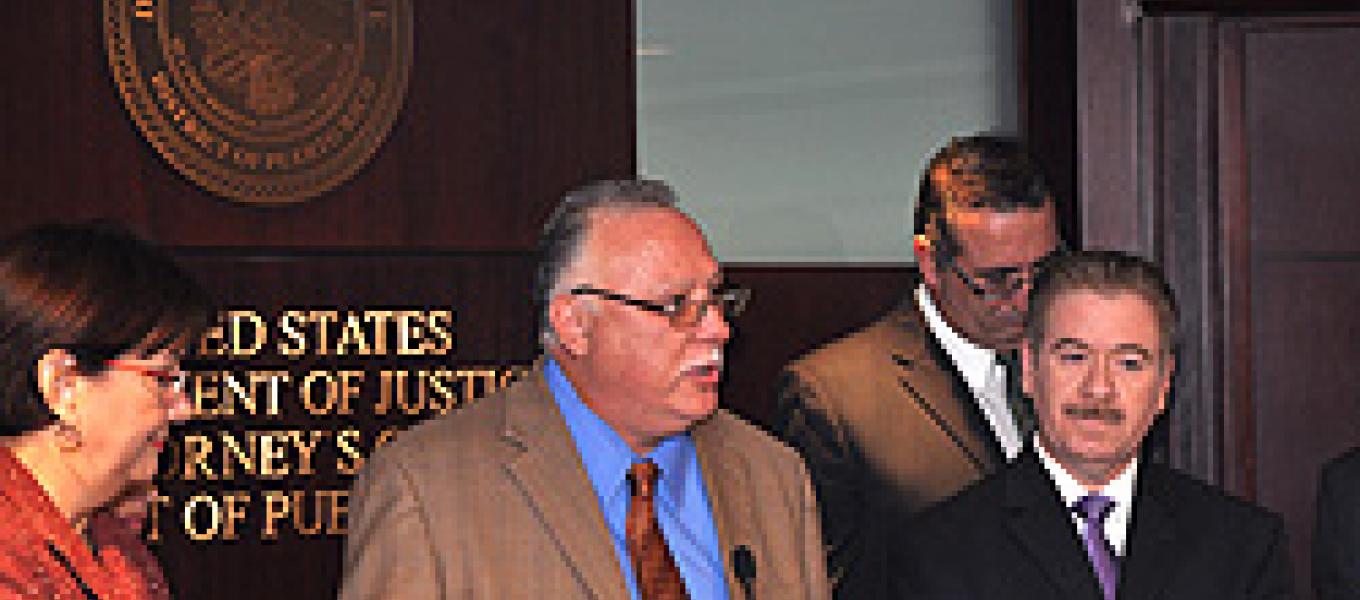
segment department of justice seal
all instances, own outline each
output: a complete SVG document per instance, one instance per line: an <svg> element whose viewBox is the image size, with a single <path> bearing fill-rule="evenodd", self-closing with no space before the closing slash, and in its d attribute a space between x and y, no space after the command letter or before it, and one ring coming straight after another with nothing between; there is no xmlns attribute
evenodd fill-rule
<svg viewBox="0 0 1360 600"><path fill-rule="evenodd" d="M135 124L161 157L193 182L228 199L252 203L293 203L318 195L345 181L369 160L386 137L403 102L412 60L412 0L104 0L105 38L113 79Z"/></svg>

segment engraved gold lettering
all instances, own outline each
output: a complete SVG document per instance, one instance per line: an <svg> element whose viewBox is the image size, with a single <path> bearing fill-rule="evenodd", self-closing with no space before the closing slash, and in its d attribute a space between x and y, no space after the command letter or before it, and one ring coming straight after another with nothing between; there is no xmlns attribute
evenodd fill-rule
<svg viewBox="0 0 1360 600"><path fill-rule="evenodd" d="M283 334L283 338L279 340L278 354L290 357L304 355L308 350L307 338L304 331L300 328L306 326L308 319L304 311L290 310L284 312L279 321L279 327Z"/></svg>
<svg viewBox="0 0 1360 600"><path fill-rule="evenodd" d="M184 457L183 479L187 481L193 481L198 479L215 480L216 476L208 462L213 446L213 441L203 434L188 434L183 437L184 447Z"/></svg>
<svg viewBox="0 0 1360 600"><path fill-rule="evenodd" d="M318 496L329 497L330 514L327 523L327 535L346 535L348 531L349 490L322 490L317 492Z"/></svg>
<svg viewBox="0 0 1360 600"><path fill-rule="evenodd" d="M297 476L309 476L315 474L314 465L315 452L320 441L330 436L331 432L322 430L292 432L292 442L298 453L299 461L296 472Z"/></svg>
<svg viewBox="0 0 1360 600"><path fill-rule="evenodd" d="M183 524L185 533L192 541L207 541L216 537L221 527L222 521L220 507L213 496L205 494L199 494L191 498L185 504L183 510ZM208 526L204 528L199 526L195 518L200 512L199 507L206 507L208 514Z"/></svg>
<svg viewBox="0 0 1360 600"><path fill-rule="evenodd" d="M231 492L221 495L224 511L223 528L221 540L238 540L237 526L246 516L246 508L250 502L250 495L245 492Z"/></svg>
<svg viewBox="0 0 1360 600"><path fill-rule="evenodd" d="M238 464L248 475L255 476L257 472L255 467L256 461L256 455L254 451L253 436L248 436L244 448L239 442L236 436L222 431L220 438L223 455L221 469L223 479L229 479L234 478Z"/></svg>
<svg viewBox="0 0 1360 600"><path fill-rule="evenodd" d="M172 499L162 495L157 491L153 491L152 495L149 501L148 514L147 540L152 543L157 543L162 541L161 528L161 513L163 508L171 504Z"/></svg>
<svg viewBox="0 0 1360 600"><path fill-rule="evenodd" d="M236 310L228 312L229 335L232 356L247 357L255 356L264 348L268 334L268 325L260 314L252 310Z"/></svg>
<svg viewBox="0 0 1360 600"><path fill-rule="evenodd" d="M285 459L288 446L286 439L291 436L286 432L258 434L256 438L258 442L259 468L259 475L263 478L280 478L290 474L290 468Z"/></svg>
<svg viewBox="0 0 1360 600"><path fill-rule="evenodd" d="M356 445L362 436L360 431L352 429L347 429L336 432L336 444L342 455L337 459L336 470L340 475L354 476L364 463L364 456Z"/></svg>
<svg viewBox="0 0 1360 600"><path fill-rule="evenodd" d="M452 310L433 310L428 313L429 329L434 338L430 354L438 355L448 355L455 351L454 323L455 315Z"/></svg>
<svg viewBox="0 0 1360 600"><path fill-rule="evenodd" d="M288 517L291 510L291 496L284 491L267 491L263 493L265 509L264 514L264 523L262 534L263 539L271 540L278 538L278 522Z"/></svg>

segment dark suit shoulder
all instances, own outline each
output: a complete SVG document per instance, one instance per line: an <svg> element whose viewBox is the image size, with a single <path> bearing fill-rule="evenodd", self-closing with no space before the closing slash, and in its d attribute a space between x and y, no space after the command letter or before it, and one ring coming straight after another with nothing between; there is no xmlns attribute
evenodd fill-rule
<svg viewBox="0 0 1360 600"><path fill-rule="evenodd" d="M1145 477L1157 478L1165 489L1171 492L1173 506L1179 511L1185 511L1196 519L1206 523L1218 523L1226 530L1260 533L1279 530L1283 525L1282 517L1274 512L1228 493L1193 476L1160 464L1147 464Z"/></svg>
<svg viewBox="0 0 1360 600"><path fill-rule="evenodd" d="M1360 447L1356 447L1341 455L1328 461L1322 468L1322 480L1330 482L1352 482L1353 486L1360 487Z"/></svg>
<svg viewBox="0 0 1360 600"><path fill-rule="evenodd" d="M949 498L932 505L913 516L907 524L907 530L915 535L928 537L935 534L951 536L962 529L973 530L977 522L992 515L999 515L1004 505L1007 474L1014 464L971 483Z"/></svg>

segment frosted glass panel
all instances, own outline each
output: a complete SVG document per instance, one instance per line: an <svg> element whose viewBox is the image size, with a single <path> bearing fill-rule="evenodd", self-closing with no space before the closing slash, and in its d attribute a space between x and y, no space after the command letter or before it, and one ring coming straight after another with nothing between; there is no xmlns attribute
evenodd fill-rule
<svg viewBox="0 0 1360 600"><path fill-rule="evenodd" d="M909 261L910 213L921 167L932 152L950 135L980 131L1015 131L1017 118L1012 0L638 0L638 158L641 174L669 180L676 188L684 208L701 221L722 261L871 262Z"/></svg>

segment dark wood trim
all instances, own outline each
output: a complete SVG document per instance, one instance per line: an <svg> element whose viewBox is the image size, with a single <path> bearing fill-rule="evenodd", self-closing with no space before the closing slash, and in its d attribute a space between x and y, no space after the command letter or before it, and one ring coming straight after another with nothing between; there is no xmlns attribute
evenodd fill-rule
<svg viewBox="0 0 1360 600"><path fill-rule="evenodd" d="M1143 14L1156 16L1181 13L1212 13L1222 16L1265 16L1279 14L1319 13L1333 13L1352 12L1360 8L1354 0L1140 0L1136 4Z"/></svg>
<svg viewBox="0 0 1360 600"><path fill-rule="evenodd" d="M1181 325L1174 390L1166 439L1167 458L1175 466L1216 484L1223 480L1223 376L1224 321L1221 311L1225 275L1212 266L1220 264L1217 145L1217 19L1206 14L1169 19L1143 19L1139 24L1139 108L1137 168L1150 257L1163 267L1177 294Z"/></svg>
<svg viewBox="0 0 1360 600"><path fill-rule="evenodd" d="M1080 159L1077 196L1080 200L1082 246L1124 250L1146 255L1150 252L1145 211L1139 188L1137 147L1138 122L1138 49L1137 22L1130 20L1123 3L1115 0L1092 0L1077 2L1077 104L1077 146Z"/></svg>
<svg viewBox="0 0 1360 600"><path fill-rule="evenodd" d="M1077 176L1078 167L1077 148L1077 0L1016 0L1014 5L1017 33L1018 99L1020 131L1065 207L1059 216L1062 235L1069 240L1081 240Z"/></svg>
<svg viewBox="0 0 1360 600"><path fill-rule="evenodd" d="M1224 407L1223 432L1225 465L1224 484L1229 490L1248 498L1254 498L1258 489L1256 479L1256 413L1253 395L1251 284L1252 271L1250 205L1243 78L1245 42L1241 25L1228 23L1219 30L1218 41L1219 45L1218 178L1222 228L1220 232L1222 262L1218 267L1224 278L1222 314L1225 326L1223 370L1222 374Z"/></svg>

